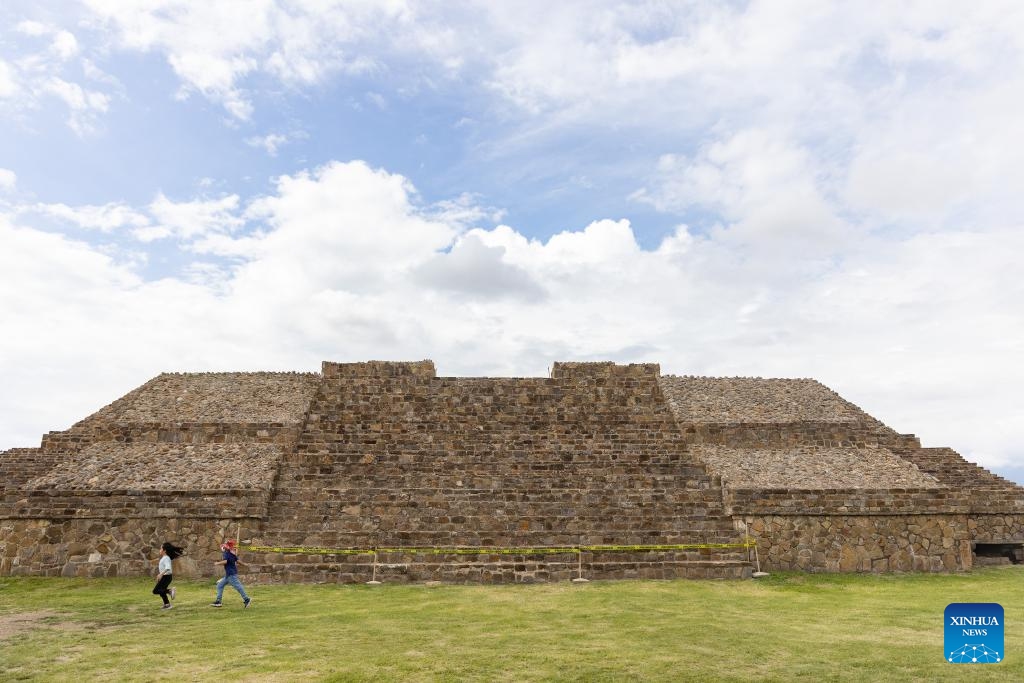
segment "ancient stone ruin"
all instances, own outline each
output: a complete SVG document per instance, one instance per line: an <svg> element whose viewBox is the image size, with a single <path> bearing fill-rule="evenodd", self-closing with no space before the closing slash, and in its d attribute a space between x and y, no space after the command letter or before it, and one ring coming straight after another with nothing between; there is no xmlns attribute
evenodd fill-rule
<svg viewBox="0 0 1024 683"><path fill-rule="evenodd" d="M414 362L323 363L322 373L222 373L162 374L66 430L45 434L40 447L0 451L0 575L126 576L151 574L159 542L170 539L187 548L179 572L212 576L219 542L240 535L249 581L407 581L500 582L606 578L747 577L756 569L830 572L957 571L985 562L1024 561L1024 489L966 461L949 448L922 448L917 438L895 432L814 380L661 376L657 364L556 363L548 378L437 378L432 361Z"/></svg>

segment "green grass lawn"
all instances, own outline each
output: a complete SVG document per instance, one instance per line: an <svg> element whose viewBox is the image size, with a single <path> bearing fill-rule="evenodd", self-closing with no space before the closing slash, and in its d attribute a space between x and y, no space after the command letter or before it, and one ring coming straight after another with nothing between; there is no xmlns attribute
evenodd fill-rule
<svg viewBox="0 0 1024 683"><path fill-rule="evenodd" d="M780 575L749 581L632 581L501 586L317 585L249 586L254 605L246 611L230 586L222 609L211 609L212 582L175 581L179 594L173 610L161 611L149 580L113 579L0 578L0 680L238 679L243 680L429 680L474 681L572 680L586 681L703 680L851 681L1024 680L1024 567L1007 567L957 575ZM998 602L1005 608L1005 662L986 665L953 665L943 661L943 611L950 602Z"/></svg>

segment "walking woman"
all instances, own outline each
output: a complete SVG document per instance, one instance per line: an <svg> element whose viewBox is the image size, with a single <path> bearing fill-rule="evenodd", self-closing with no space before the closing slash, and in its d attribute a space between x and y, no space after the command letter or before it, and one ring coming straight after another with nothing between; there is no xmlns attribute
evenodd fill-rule
<svg viewBox="0 0 1024 683"><path fill-rule="evenodd" d="M172 605L168 597L172 600L175 596L175 588L168 588L172 580L172 561L183 554L183 549L175 546L169 542L164 542L161 547L157 576L158 580L152 591L153 594L158 595L162 598L163 604L162 609L171 609Z"/></svg>

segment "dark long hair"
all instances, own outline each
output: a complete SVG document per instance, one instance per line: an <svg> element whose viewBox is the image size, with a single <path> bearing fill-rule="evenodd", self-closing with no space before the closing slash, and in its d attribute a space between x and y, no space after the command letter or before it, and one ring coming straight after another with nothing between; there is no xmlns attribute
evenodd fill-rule
<svg viewBox="0 0 1024 683"><path fill-rule="evenodd" d="M184 553L184 549L176 546L169 542L165 542L162 544L162 548L168 557L170 557L172 560L177 558Z"/></svg>

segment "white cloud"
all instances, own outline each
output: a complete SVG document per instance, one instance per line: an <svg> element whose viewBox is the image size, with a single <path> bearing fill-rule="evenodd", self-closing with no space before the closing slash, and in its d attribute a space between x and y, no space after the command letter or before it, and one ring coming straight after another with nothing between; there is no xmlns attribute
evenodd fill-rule
<svg viewBox="0 0 1024 683"><path fill-rule="evenodd" d="M628 220L615 221L603 220L589 224L582 232L563 231L551 237L543 249L541 259L548 267L571 268L581 265L616 265L636 255L640 251Z"/></svg>
<svg viewBox="0 0 1024 683"><path fill-rule="evenodd" d="M173 235L182 240L191 240L209 235L230 233L244 225L245 221L238 213L240 203L238 195L229 195L218 199L175 202L169 199L163 193L159 193L147 209L162 231L147 230L137 233L137 237L144 240Z"/></svg>
<svg viewBox="0 0 1024 683"><path fill-rule="evenodd" d="M277 182L277 194L254 201L247 210L248 218L266 223L270 231L263 243L263 256L239 272L238 287L261 289L268 282L274 282L296 262L305 261L308 265L294 287L308 281L310 287L377 289L413 265L450 244L456 233L452 227L423 217L414 211L411 201L412 187L404 177L373 170L360 161L345 164L333 162L308 173L280 177Z"/></svg>
<svg viewBox="0 0 1024 683"><path fill-rule="evenodd" d="M283 145L293 141L307 138L308 136L304 131L296 131L287 134L277 133L270 133L264 136L251 136L245 140L246 144L253 147L260 147L264 149L270 157L276 157L279 150Z"/></svg>
<svg viewBox="0 0 1024 683"><path fill-rule="evenodd" d="M13 97L18 91L14 68L4 60L0 58L0 99Z"/></svg>
<svg viewBox="0 0 1024 683"><path fill-rule="evenodd" d="M822 166L805 148L762 130L744 130L726 140L714 142L702 148L694 159L667 153L661 157L652 179L655 185L634 192L632 198L652 205L662 211L680 212L699 207L708 209L723 222L716 229L722 232L720 238L759 252L799 251L809 258L828 255L850 241L852 229L840 216L841 212L830 199L835 192L832 168Z"/></svg>
<svg viewBox="0 0 1024 683"><path fill-rule="evenodd" d="M215 199L199 199L181 202L172 201L160 192L143 210L136 210L121 202L113 202L103 205L69 206L61 203L28 205L19 207L20 214L32 213L54 218L88 230L95 230L109 234L121 229L127 230L131 236L143 243L173 237L188 247L194 248L203 241L221 237L230 242L234 239L228 236L243 227L247 221L240 215L240 201L238 195L230 195ZM203 252L209 249L199 248Z"/></svg>
<svg viewBox="0 0 1024 683"><path fill-rule="evenodd" d="M27 20L18 23L15 28L18 32L27 35L36 37L45 35L50 33L51 29L43 23L35 21Z"/></svg>
<svg viewBox="0 0 1024 683"><path fill-rule="evenodd" d="M916 225L926 222L938 227L956 227L949 222L970 214L973 221L988 222L1021 211L1021 196L1016 190L1024 180L1024 134L1011 110L1024 106L1024 56L1017 56L1018 68L1005 73L999 66L997 78L988 73L960 81L940 82L926 92L912 92L893 96L887 105L888 116L867 122L858 132L858 144L852 151L846 183L839 197L874 220Z"/></svg>
<svg viewBox="0 0 1024 683"><path fill-rule="evenodd" d="M14 190L17 182L17 177L14 171L4 168L0 168L0 192L9 192Z"/></svg>
<svg viewBox="0 0 1024 683"><path fill-rule="evenodd" d="M964 227L964 216L985 223L1020 214L1024 140L1014 115L1024 104L1024 44L1016 27L1024 25L1024 7L1018 3L892 5L871 14L841 3L754 2L737 4L702 2L682 4L559 3L540 27L524 27L512 9L492 5L479 22L493 50L484 78L494 92L521 109L518 118L502 109L513 131L486 144L491 163L533 164L527 172L544 179L552 164L549 148L564 149L568 139L586 139L565 151L563 171L598 179L596 186L634 182L634 198L691 221L694 211L708 216L696 230L724 229L729 237L756 249L786 248L801 240L818 256L827 255L864 229L898 225L900 229ZM573 159L590 157L590 147L608 139L607 156L625 154L620 163L598 170ZM627 145L648 152L647 162L623 150Z"/></svg>
<svg viewBox="0 0 1024 683"><path fill-rule="evenodd" d="M78 44L77 40L73 34L65 30L60 30L55 33L51 48L61 59L66 60L74 56L78 51Z"/></svg>
<svg viewBox="0 0 1024 683"><path fill-rule="evenodd" d="M489 247L484 244L479 235L470 234L458 240L448 253L436 255L412 271L414 279L428 287L458 293L468 298L486 300L492 299L515 298L533 301L543 298L544 292L525 270L504 260L504 248L500 246Z"/></svg>
<svg viewBox="0 0 1024 683"><path fill-rule="evenodd" d="M53 77L39 85L39 91L55 96L66 104L69 110L68 126L80 135L86 135L95 131L99 115L107 112L110 100L109 96L99 91L86 90L76 83L69 82L57 77Z"/></svg>
<svg viewBox="0 0 1024 683"><path fill-rule="evenodd" d="M482 206L479 202L479 197L469 193L464 193L455 199L439 201L432 206L429 212L430 216L445 223L462 228L476 227L481 222L493 223L502 220L505 214L504 210L493 207Z"/></svg>
<svg viewBox="0 0 1024 683"><path fill-rule="evenodd" d="M43 89L61 99L74 111L84 111L93 110L99 112L106 112L110 99L102 93L87 91L77 84L68 82L58 78L52 78L43 85Z"/></svg>
<svg viewBox="0 0 1024 683"><path fill-rule="evenodd" d="M966 199L973 194L969 176L971 171L951 164L952 159L938 160L934 151L914 150L901 146L883 153L871 151L862 152L854 160L849 170L848 197L856 207L890 216L933 217L946 209L950 203Z"/></svg>
<svg viewBox="0 0 1024 683"><path fill-rule="evenodd" d="M262 137L251 137L246 140L246 144L255 147L263 147L270 156L276 156L279 147L289 139L286 136L272 133Z"/></svg>
<svg viewBox="0 0 1024 683"><path fill-rule="evenodd" d="M149 224L148 218L123 203L110 203L98 206L90 205L71 207L64 204L39 204L29 207L23 207L22 211L31 211L63 220L82 228L109 233L121 227L141 228Z"/></svg>
<svg viewBox="0 0 1024 683"><path fill-rule="evenodd" d="M139 241L143 243L148 243L163 239L170 237L174 234L170 228L160 225L143 225L132 230L132 236Z"/></svg>
<svg viewBox="0 0 1024 683"><path fill-rule="evenodd" d="M169 62L179 77L187 84L209 98L220 100L225 108L238 119L248 119L252 113L253 108L245 93L234 85L235 81L254 69L256 65L253 60L235 57L229 58L201 53L187 53L182 55L172 54L169 58ZM179 99L186 99L189 91L184 88L179 94Z"/></svg>
<svg viewBox="0 0 1024 683"><path fill-rule="evenodd" d="M99 122L110 106L112 95L97 88L88 88L77 82L80 76L77 71L80 66L86 77L107 85L117 85L116 80L111 78L97 79L98 70L87 57L81 56L81 45L73 33L60 27L27 19L15 25L14 31L29 38L20 50L10 49L9 61L0 60L0 98L6 99L11 111L23 115L46 105L49 98L56 98L65 104L68 110L67 124L80 136L91 135L99 129ZM42 46L43 39L49 39L49 43Z"/></svg>
<svg viewBox="0 0 1024 683"><path fill-rule="evenodd" d="M379 66L367 48L382 45L405 45L410 37L405 28L413 12L404 2L324 2L305 0L283 4L263 0L208 3L167 0L142 4L120 0L87 0L86 5L115 31L123 48L164 53L187 92L193 90L223 105L236 119L249 119L254 108L243 84L247 77L257 72L267 73L289 85L299 86L315 84L336 73L360 74L370 72Z"/></svg>

